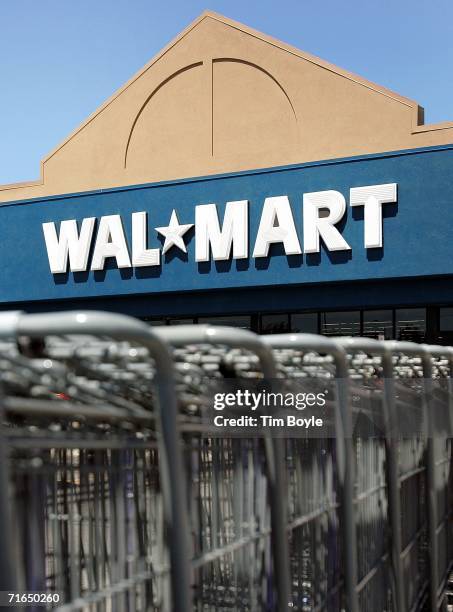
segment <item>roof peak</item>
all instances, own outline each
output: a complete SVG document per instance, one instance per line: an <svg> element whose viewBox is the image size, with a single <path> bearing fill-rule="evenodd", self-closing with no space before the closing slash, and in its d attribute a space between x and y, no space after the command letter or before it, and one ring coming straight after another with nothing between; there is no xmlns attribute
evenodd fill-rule
<svg viewBox="0 0 453 612"><path fill-rule="evenodd" d="M416 102L308 53L214 11L205 10L110 97L41 162L41 179L35 182L0 187L0 201L202 175L214 174L356 155L445 144L453 141L453 122L424 127L421 108Z"/></svg>

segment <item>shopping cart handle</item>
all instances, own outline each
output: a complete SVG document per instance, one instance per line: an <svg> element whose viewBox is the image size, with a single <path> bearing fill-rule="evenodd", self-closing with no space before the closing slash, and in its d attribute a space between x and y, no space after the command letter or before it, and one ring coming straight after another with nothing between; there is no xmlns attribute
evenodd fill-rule
<svg viewBox="0 0 453 612"><path fill-rule="evenodd" d="M7 311L0 314L0 338L10 338L15 336L17 331L18 323L23 311Z"/></svg>

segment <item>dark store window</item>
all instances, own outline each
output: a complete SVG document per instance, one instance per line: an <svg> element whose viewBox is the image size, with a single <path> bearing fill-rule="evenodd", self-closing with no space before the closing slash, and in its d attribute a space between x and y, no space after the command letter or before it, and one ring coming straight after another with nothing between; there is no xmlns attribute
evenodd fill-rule
<svg viewBox="0 0 453 612"><path fill-rule="evenodd" d="M321 313L321 334L328 336L355 336L360 335L360 311L350 311L348 312L333 312Z"/></svg>
<svg viewBox="0 0 453 612"><path fill-rule="evenodd" d="M266 334L287 333L289 330L289 314L274 314L272 315L261 315L261 333Z"/></svg>
<svg viewBox="0 0 453 612"><path fill-rule="evenodd" d="M169 319L169 325L183 325L192 324L197 322L196 319L192 318L172 318L174 319Z"/></svg>
<svg viewBox="0 0 453 612"><path fill-rule="evenodd" d="M251 329L251 316L245 316L241 315L239 316L224 316L202 317L198 317L198 324L208 324L221 326L225 326L236 327L244 329Z"/></svg>
<svg viewBox="0 0 453 612"><path fill-rule="evenodd" d="M395 323L396 327L395 332L395 336L397 340L411 341L416 342L422 342L425 340L426 328L426 309L422 308L409 308L407 309L396 309L395 314Z"/></svg>
<svg viewBox="0 0 453 612"><path fill-rule="evenodd" d="M302 313L298 314L291 314L291 332L311 333L318 334L318 313Z"/></svg>
<svg viewBox="0 0 453 612"><path fill-rule="evenodd" d="M453 307L447 307L445 308L440 308L440 332L453 332Z"/></svg>
<svg viewBox="0 0 453 612"><path fill-rule="evenodd" d="M382 340L393 339L393 311L389 309L387 310L376 310L364 311L363 316L363 336Z"/></svg>
<svg viewBox="0 0 453 612"><path fill-rule="evenodd" d="M441 307L439 314L439 336L438 340L443 344L453 344L453 307Z"/></svg>
<svg viewBox="0 0 453 612"><path fill-rule="evenodd" d="M408 308L323 312L310 312L244 315L221 315L197 317L154 318L148 317L144 319L149 325L176 325L197 323L228 326L251 330L263 334L272 334L293 332L308 333L320 333L327 336L363 336L380 340L396 339L417 342L439 342L443 344L453 344L453 307L431 307L431 323L427 324L427 308Z"/></svg>

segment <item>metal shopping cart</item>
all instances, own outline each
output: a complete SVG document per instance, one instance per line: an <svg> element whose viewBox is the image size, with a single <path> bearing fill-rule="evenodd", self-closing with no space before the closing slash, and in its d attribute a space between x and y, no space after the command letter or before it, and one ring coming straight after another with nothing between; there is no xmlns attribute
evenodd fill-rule
<svg viewBox="0 0 453 612"><path fill-rule="evenodd" d="M47 609L94 612L195 611L324 611L372 612L447 609L446 588L453 558L452 517L453 349L404 343L293 334L259 337L244 330L207 326L149 327L131 318L95 311L41 315L10 313L0 316L1 446L0 497L0 591L58 593L61 601L47 603ZM211 419L213 389L257 386L295 392L299 388L328 391L329 435L274 435L261 428L258 434L221 435ZM32 602L22 609L44 609Z"/></svg>

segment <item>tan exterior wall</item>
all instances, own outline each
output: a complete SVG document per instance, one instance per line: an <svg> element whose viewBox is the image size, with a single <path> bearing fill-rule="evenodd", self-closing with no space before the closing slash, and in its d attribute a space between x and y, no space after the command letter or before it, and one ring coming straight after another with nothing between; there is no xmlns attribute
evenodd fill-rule
<svg viewBox="0 0 453 612"><path fill-rule="evenodd" d="M429 126L418 125L423 113L417 103L221 16L209 12L202 15L47 157L42 161L40 180L31 183L0 186L0 202L96 189L236 171L348 156L453 143L453 122Z"/></svg>

